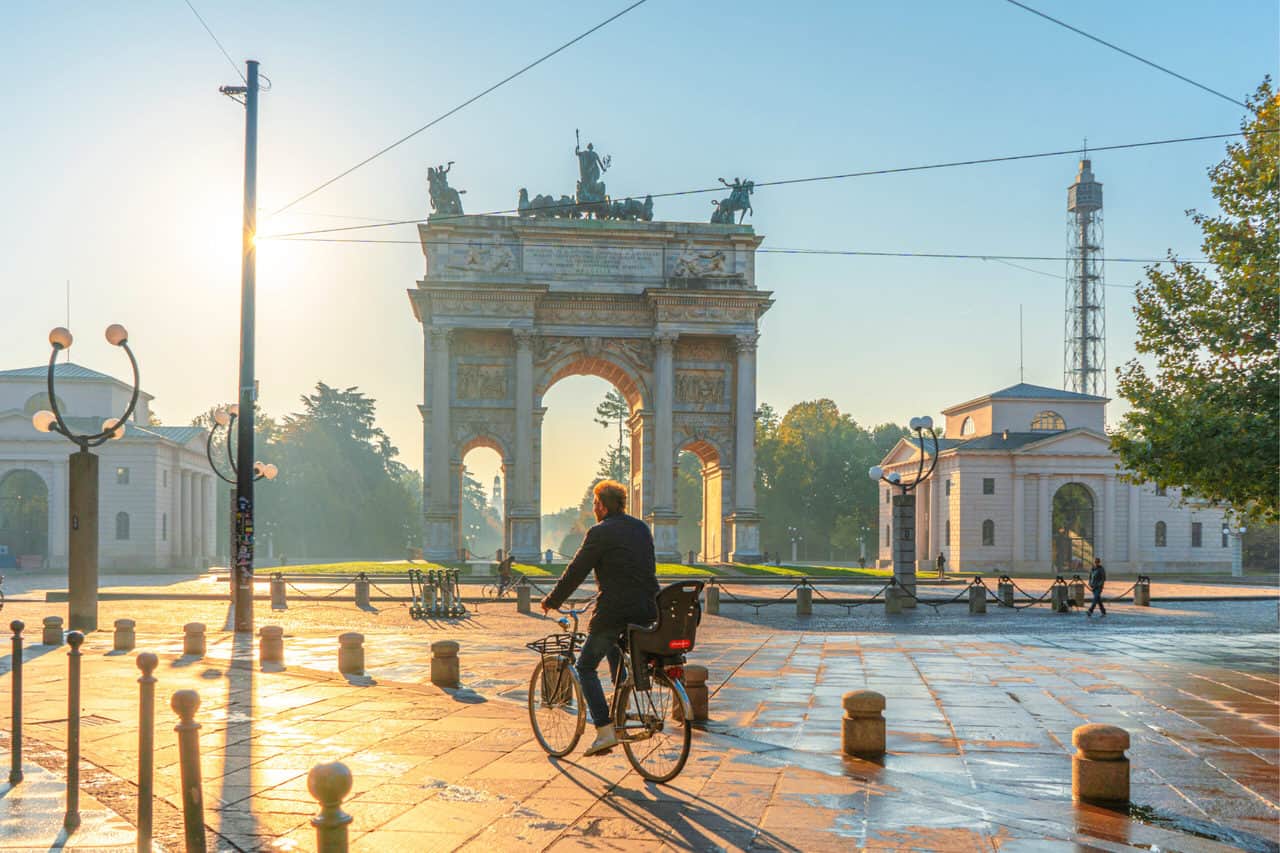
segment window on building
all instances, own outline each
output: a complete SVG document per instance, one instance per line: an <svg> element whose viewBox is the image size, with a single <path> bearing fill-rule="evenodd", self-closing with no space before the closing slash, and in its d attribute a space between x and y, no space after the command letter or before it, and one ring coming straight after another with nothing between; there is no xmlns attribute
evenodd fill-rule
<svg viewBox="0 0 1280 853"><path fill-rule="evenodd" d="M995 491L995 482L994 478L983 478L983 495L994 495Z"/></svg>
<svg viewBox="0 0 1280 853"><path fill-rule="evenodd" d="M885 543L891 543L891 533L890 526L886 525L885 532Z"/></svg>
<svg viewBox="0 0 1280 853"><path fill-rule="evenodd" d="M1201 522L1192 522L1191 527L1191 547L1202 547L1203 531L1203 527Z"/></svg>
<svg viewBox="0 0 1280 853"><path fill-rule="evenodd" d="M994 546L995 542L995 529L993 520L988 519L983 521L982 526L982 544L985 546Z"/></svg>
<svg viewBox="0 0 1280 853"><path fill-rule="evenodd" d="M1160 521L1155 524L1155 547L1166 547L1167 543L1167 527L1165 522Z"/></svg>
<svg viewBox="0 0 1280 853"><path fill-rule="evenodd" d="M944 527L944 540L947 545L951 545L951 523L950 519L946 519Z"/></svg>
<svg viewBox="0 0 1280 853"><path fill-rule="evenodd" d="M961 436L967 436L975 434L976 430L976 426L972 418L973 417L966 417L962 423L960 432Z"/></svg>
<svg viewBox="0 0 1280 853"><path fill-rule="evenodd" d="M130 480L130 469L127 467L116 467L116 480L117 484L129 484Z"/></svg>
<svg viewBox="0 0 1280 853"><path fill-rule="evenodd" d="M1156 496L1167 496L1167 488L1163 486L1157 486L1156 491Z"/></svg>
<svg viewBox="0 0 1280 853"><path fill-rule="evenodd" d="M163 487L168 487L169 483L168 470L164 469L162 473L162 479Z"/></svg>
<svg viewBox="0 0 1280 853"><path fill-rule="evenodd" d="M1031 422L1030 429L1033 431L1061 431L1066 429L1065 420L1059 413L1050 410L1046 410L1038 413Z"/></svg>
<svg viewBox="0 0 1280 853"><path fill-rule="evenodd" d="M130 519L128 514L124 512L118 512L115 520L116 532L116 540L124 541L130 539Z"/></svg>
<svg viewBox="0 0 1280 853"><path fill-rule="evenodd" d="M162 513L162 524L161 535L162 541L167 541L167 513Z"/></svg>
<svg viewBox="0 0 1280 853"><path fill-rule="evenodd" d="M952 486L952 481L948 478L945 482L945 495L949 496L951 494Z"/></svg>
<svg viewBox="0 0 1280 853"><path fill-rule="evenodd" d="M891 494L889 488L884 490L885 499L885 503L888 504L891 502Z"/></svg>

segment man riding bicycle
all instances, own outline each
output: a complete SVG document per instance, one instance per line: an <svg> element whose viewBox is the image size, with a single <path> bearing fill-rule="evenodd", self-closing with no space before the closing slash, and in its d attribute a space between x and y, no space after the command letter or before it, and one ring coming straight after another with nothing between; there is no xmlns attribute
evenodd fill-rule
<svg viewBox="0 0 1280 853"><path fill-rule="evenodd" d="M543 611L558 609L594 568L599 595L589 626L587 639L578 656L576 665L584 699L598 734L585 755L602 754L619 744L597 669L602 659L608 658L612 680L616 682L620 659L619 640L629 624L649 624L657 619L656 597L658 592L654 544L648 525L626 513L627 492L624 486L614 480L603 480L593 488L593 510L598 523L588 531L581 546L552 591L541 602Z"/></svg>

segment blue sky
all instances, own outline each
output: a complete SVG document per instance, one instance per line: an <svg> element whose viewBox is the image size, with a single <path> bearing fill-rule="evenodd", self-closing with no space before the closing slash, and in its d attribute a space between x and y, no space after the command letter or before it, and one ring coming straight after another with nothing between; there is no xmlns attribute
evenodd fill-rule
<svg viewBox="0 0 1280 853"><path fill-rule="evenodd" d="M334 216L409 218L426 214L425 167L451 158L469 212L511 208L520 185L537 192L573 192L573 128L614 159L606 180L615 196L710 186L721 175L767 180L1069 148L1237 130L1241 109L998 0L902 4L649 1L596 34L267 224L265 231L354 224ZM0 223L8 239L0 258L0 367L28 366L47 358L46 330L65 319L64 281L71 279L75 359L98 369L123 372L99 331L113 320L128 324L156 410L172 424L233 395L236 365L243 111L216 91L237 77L181 0L16 5L6 10L0 45L8 82L0 98L7 121L0 139ZM778 408L825 395L867 424L910 418L1018 381L1018 305L1024 306L1026 380L1059 387L1062 370L1063 263L1026 262L1044 276L991 261L771 256L760 258L758 286L775 291L776 304L763 321L758 396ZM195 4L235 59L257 58L274 86L262 99L259 204L272 211L626 5L494 0L486 4L205 2ZM381 419L410 465L420 463L421 342L405 294L424 267L417 247L273 243L259 251L259 367L264 408L281 415L316 381L360 387L379 401ZM1065 246L1065 191L1076 170L1075 157L1067 157L758 190L752 222L767 246L1061 256ZM1042 10L1240 99L1277 67L1276 3L1042 2ZM1222 141L1096 155L1093 168L1105 187L1106 252L1113 257L1198 256L1199 233L1183 214L1187 208L1213 209L1205 168L1222 158ZM588 418L603 382L571 379L548 394L546 510L576 500L609 436ZM1108 363L1113 367L1133 356L1130 290L1107 289ZM706 219L709 196L656 200L657 219ZM1109 263L1108 284L1132 285L1142 268ZM415 230L407 226L372 231L376 237L411 239ZM474 465L488 480L493 464L477 455Z"/></svg>

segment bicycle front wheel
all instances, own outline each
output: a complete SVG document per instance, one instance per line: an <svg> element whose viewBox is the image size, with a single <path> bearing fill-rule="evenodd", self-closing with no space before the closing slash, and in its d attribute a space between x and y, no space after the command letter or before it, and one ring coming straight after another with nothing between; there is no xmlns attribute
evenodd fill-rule
<svg viewBox="0 0 1280 853"><path fill-rule="evenodd" d="M572 670L572 664L568 659L548 654L536 665L529 685L528 698L529 715L534 735L544 750L552 756L561 757L571 752L577 744L585 728L586 712L579 683Z"/></svg>
<svg viewBox="0 0 1280 853"><path fill-rule="evenodd" d="M651 690L637 691L632 683L625 683L618 688L615 723L628 760L634 769L647 780L655 782L668 782L681 772L690 754L692 730L683 720L680 695L676 686L664 673L656 672L651 677Z"/></svg>

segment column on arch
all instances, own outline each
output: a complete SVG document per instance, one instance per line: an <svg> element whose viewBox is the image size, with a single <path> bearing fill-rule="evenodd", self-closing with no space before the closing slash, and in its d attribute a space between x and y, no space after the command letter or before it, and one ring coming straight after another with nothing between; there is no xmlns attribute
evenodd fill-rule
<svg viewBox="0 0 1280 853"><path fill-rule="evenodd" d="M508 491L514 493L507 502L511 512L505 524L508 546L516 558L525 561L539 562L540 538L540 518L538 505L534 498L534 475L536 451L534 437L534 405L533 350L536 334L529 329L515 329L513 333L515 348L515 447L513 451L514 484L508 479Z"/></svg>
<svg viewBox="0 0 1280 853"><path fill-rule="evenodd" d="M733 540L730 559L735 562L759 562L761 558L759 538L759 516L756 509L755 474L756 354L758 335L754 333L736 336L737 359L734 404L735 439L734 444L734 511L731 517Z"/></svg>
<svg viewBox="0 0 1280 853"><path fill-rule="evenodd" d="M676 461L674 447L674 346L678 335L670 332L655 333L654 392L653 486L652 490L654 505L646 517L652 527L658 560L679 560L677 534L678 516L675 510L674 482Z"/></svg>
<svg viewBox="0 0 1280 853"><path fill-rule="evenodd" d="M449 327L432 327L427 330L430 339L429 366L431 377L429 471L429 505L425 511L426 532L425 555L430 560L456 560L458 556L456 538L459 515L456 497L458 490L452 479L454 474L451 417L451 364L450 343L453 330Z"/></svg>

